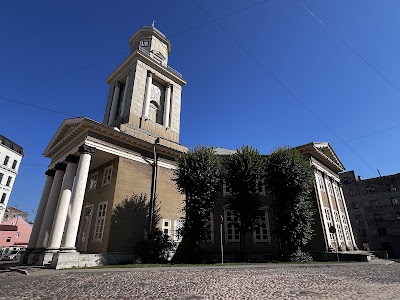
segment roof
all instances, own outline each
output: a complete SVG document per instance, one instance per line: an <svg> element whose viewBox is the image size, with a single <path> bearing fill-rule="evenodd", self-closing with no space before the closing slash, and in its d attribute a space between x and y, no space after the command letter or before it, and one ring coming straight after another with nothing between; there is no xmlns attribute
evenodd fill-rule
<svg viewBox="0 0 400 300"><path fill-rule="evenodd" d="M235 151L237 150L232 150L224 148L216 147L215 149L214 147L214 152L218 155L231 155L237 152Z"/></svg>
<svg viewBox="0 0 400 300"><path fill-rule="evenodd" d="M23 148L14 142L2 135L0 135L0 144L4 145L5 147L22 155L24 155L23 150Z"/></svg>

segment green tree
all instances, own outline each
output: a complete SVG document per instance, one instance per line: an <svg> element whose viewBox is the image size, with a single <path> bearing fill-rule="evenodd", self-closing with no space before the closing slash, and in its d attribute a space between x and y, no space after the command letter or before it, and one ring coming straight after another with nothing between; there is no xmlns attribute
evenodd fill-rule
<svg viewBox="0 0 400 300"><path fill-rule="evenodd" d="M275 216L275 231L290 255L302 250L312 237L313 233L312 225L314 212L310 198L310 194L313 187L314 173L309 161L296 149L285 147L280 147L267 157L266 174L266 184L273 197Z"/></svg>
<svg viewBox="0 0 400 300"><path fill-rule="evenodd" d="M260 224L260 217L264 212L261 210L262 204L259 193L259 187L264 178L265 160L263 156L261 156L257 150L249 146L243 146L225 160L224 165L224 176L226 183L230 186L231 194L229 197L229 208L239 219L238 226L240 234L240 260L245 259L245 241L247 233L255 230Z"/></svg>
<svg viewBox="0 0 400 300"><path fill-rule="evenodd" d="M176 182L178 190L185 195L184 205L182 210L183 214L182 221L182 226L179 231L179 235L183 236L183 242L185 242L189 251L195 251L198 247L198 242L206 240L210 233L210 215L215 206L215 200L216 194L220 186L220 169L219 158L211 147L205 147L199 146L189 152L182 154L178 160L178 167L175 172L173 180Z"/></svg>

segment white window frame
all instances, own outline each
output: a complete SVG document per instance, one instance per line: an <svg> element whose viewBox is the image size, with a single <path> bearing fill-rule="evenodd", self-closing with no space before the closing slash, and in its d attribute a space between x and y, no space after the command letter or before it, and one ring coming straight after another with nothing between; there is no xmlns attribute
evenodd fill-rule
<svg viewBox="0 0 400 300"><path fill-rule="evenodd" d="M260 184L261 184L261 190L260 192L259 187L258 185L257 190L259 194L260 195L265 196L266 194L266 192L264 180L262 180Z"/></svg>
<svg viewBox="0 0 400 300"><path fill-rule="evenodd" d="M113 164L104 169L102 182L102 186L106 185L111 183L112 179Z"/></svg>
<svg viewBox="0 0 400 300"><path fill-rule="evenodd" d="M338 211L334 210L334 217L337 225L337 229L336 227L339 236L339 240L342 241L344 241L344 238L343 231L340 225L340 219Z"/></svg>
<svg viewBox="0 0 400 300"><path fill-rule="evenodd" d="M397 198L391 198L391 203L393 206L398 205L399 205L399 199Z"/></svg>
<svg viewBox="0 0 400 300"><path fill-rule="evenodd" d="M343 227L344 235L347 241L351 241L351 235L347 220L346 215L345 213L341 213L342 223L343 221Z"/></svg>
<svg viewBox="0 0 400 300"><path fill-rule="evenodd" d="M326 192L324 181L321 175L317 174L318 182L318 186L319 184L320 189L322 192Z"/></svg>
<svg viewBox="0 0 400 300"><path fill-rule="evenodd" d="M260 223L261 226L255 230L254 229L253 235L253 239L254 243L264 243L266 242L271 244L271 238L269 220L269 216L267 208L262 208L260 209L264 211L264 216L265 220L262 220L261 225ZM262 230L266 230L267 232L267 237L265 240ZM260 238L257 238L257 235L260 235Z"/></svg>
<svg viewBox="0 0 400 300"><path fill-rule="evenodd" d="M89 186L89 190L93 190L97 188L98 174L98 172L97 172L90 174Z"/></svg>
<svg viewBox="0 0 400 300"><path fill-rule="evenodd" d="M183 220L179 219L175 219L174 221L174 225L173 240L176 242L181 242L183 237L178 235L178 232L181 227L182 229L183 224ZM163 231L164 233L164 230Z"/></svg>
<svg viewBox="0 0 400 300"><path fill-rule="evenodd" d="M328 180L327 182L327 186L329 195L332 195L333 197L334 193L332 183Z"/></svg>
<svg viewBox="0 0 400 300"><path fill-rule="evenodd" d="M226 208L224 210L225 219L224 217L225 237L225 243L232 242L240 242L240 232L238 227L237 229L237 224L235 224L235 222L239 222L239 218L238 217L234 215L233 211L230 210ZM228 234L230 230L232 230L232 234ZM230 235L233 237L229 238L229 236Z"/></svg>
<svg viewBox="0 0 400 300"><path fill-rule="evenodd" d="M169 235L167 236L171 236L171 223L172 223L170 219L162 219L162 231L163 233ZM167 223L168 225L165 224ZM167 233L166 231L167 229Z"/></svg>
<svg viewBox="0 0 400 300"><path fill-rule="evenodd" d="M328 207L324 207L324 212L326 217L328 228L328 229L332 226L334 226L332 216L329 208ZM330 240L332 241L336 241L336 238L334 233L332 233L328 232L330 236Z"/></svg>
<svg viewBox="0 0 400 300"><path fill-rule="evenodd" d="M101 242L103 237L106 219L108 203L109 202L105 201L98 204L98 206L94 230L93 239L94 242Z"/></svg>

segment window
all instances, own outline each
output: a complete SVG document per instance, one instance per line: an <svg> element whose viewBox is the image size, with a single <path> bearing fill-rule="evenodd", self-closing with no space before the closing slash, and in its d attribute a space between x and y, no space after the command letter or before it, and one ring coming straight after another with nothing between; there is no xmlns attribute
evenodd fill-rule
<svg viewBox="0 0 400 300"><path fill-rule="evenodd" d="M98 204L98 209L95 226L94 241L101 241L102 239L104 230L105 222L107 207L107 202L102 202Z"/></svg>
<svg viewBox="0 0 400 300"><path fill-rule="evenodd" d="M344 240L343 233L342 229L340 225L340 219L338 211L334 211L334 216L336 223L337 226L336 227L338 234L340 242Z"/></svg>
<svg viewBox="0 0 400 300"><path fill-rule="evenodd" d="M355 216L356 222L356 223L360 223L362 220L362 216L361 215L357 215Z"/></svg>
<svg viewBox="0 0 400 300"><path fill-rule="evenodd" d="M377 207L379 205L377 200L372 200L371 202L371 206Z"/></svg>
<svg viewBox="0 0 400 300"><path fill-rule="evenodd" d="M167 219L163 219L162 222L162 232L167 235L170 236L171 234L171 227L170 229L171 224L171 220Z"/></svg>
<svg viewBox="0 0 400 300"><path fill-rule="evenodd" d="M229 242L236 242L240 241L239 222L239 218L235 215L234 215L233 211L227 210L226 211L225 221L226 233L226 241Z"/></svg>
<svg viewBox="0 0 400 300"><path fill-rule="evenodd" d="M374 214L374 217L375 221L382 221L383 219L383 218L382 214Z"/></svg>
<svg viewBox="0 0 400 300"><path fill-rule="evenodd" d="M230 183L227 183L224 179L223 182L223 193L224 197L226 195L230 195L231 193L231 188L229 184Z"/></svg>
<svg viewBox="0 0 400 300"><path fill-rule="evenodd" d="M265 189L265 185L263 181L262 181L258 183L258 193L261 195L266 195Z"/></svg>
<svg viewBox="0 0 400 300"><path fill-rule="evenodd" d="M358 209L359 207L359 206L358 202L352 202L352 205L354 209Z"/></svg>
<svg viewBox="0 0 400 300"><path fill-rule="evenodd" d="M7 237L6 242L11 242L11 237Z"/></svg>
<svg viewBox="0 0 400 300"><path fill-rule="evenodd" d="M324 209L328 227L329 229L332 225L333 227L333 222L331 214L329 208L325 207ZM335 234L329 232L331 241L334 241L335 239Z"/></svg>
<svg viewBox="0 0 400 300"><path fill-rule="evenodd" d="M89 184L89 190L96 189L97 186L98 172L91 174Z"/></svg>
<svg viewBox="0 0 400 300"><path fill-rule="evenodd" d="M214 242L214 229L213 214L214 213L210 212L210 216L209 221L205 226L208 232L208 233L205 239L204 238L204 242Z"/></svg>
<svg viewBox="0 0 400 300"><path fill-rule="evenodd" d="M16 169L17 161L18 160L14 160L12 165L12 169L16 170L14 169Z"/></svg>
<svg viewBox="0 0 400 300"><path fill-rule="evenodd" d="M399 201L398 198L391 198L391 201L392 205L399 205Z"/></svg>
<svg viewBox="0 0 400 300"><path fill-rule="evenodd" d="M330 181L327 182L328 191L330 195L333 195L333 190L332 185Z"/></svg>
<svg viewBox="0 0 400 300"><path fill-rule="evenodd" d="M351 196L355 196L355 194L356 194L354 189L350 189L349 191L349 195Z"/></svg>
<svg viewBox="0 0 400 300"><path fill-rule="evenodd" d="M325 185L324 185L322 176L318 175L317 176L318 180L318 184L322 192L325 192Z"/></svg>
<svg viewBox="0 0 400 300"><path fill-rule="evenodd" d="M261 217L261 220L260 225L254 232L254 242L271 242L270 236L269 221L268 215L268 211L264 209L264 213Z"/></svg>
<svg viewBox="0 0 400 300"><path fill-rule="evenodd" d="M2 173L0 173L0 185L1 183L1 182L3 178L4 174Z"/></svg>
<svg viewBox="0 0 400 300"><path fill-rule="evenodd" d="M396 214L395 212L396 219L399 220L400 220L400 214L398 211Z"/></svg>
<svg viewBox="0 0 400 300"><path fill-rule="evenodd" d="M7 166L10 158L9 156L6 156L4 160L4 161L3 165Z"/></svg>
<svg viewBox="0 0 400 300"><path fill-rule="evenodd" d="M104 170L103 179L102 181L102 185L105 185L111 183L112 175L112 171L113 167L112 165L107 167Z"/></svg>
<svg viewBox="0 0 400 300"><path fill-rule="evenodd" d="M183 225L183 221L181 220L174 220L174 235L173 237L174 241L179 242L181 242L182 238L182 237L179 233L180 227L181 229Z"/></svg>
<svg viewBox="0 0 400 300"><path fill-rule="evenodd" d="M341 196L340 193L339 188L335 183L333 186L335 195L338 200L341 200Z"/></svg>
<svg viewBox="0 0 400 300"><path fill-rule="evenodd" d="M18 231L16 234L16 238L17 238L21 235L20 234Z"/></svg>
<svg viewBox="0 0 400 300"><path fill-rule="evenodd" d="M13 177L9 176L6 183L6 186L10 186L12 178Z"/></svg>
<svg viewBox="0 0 400 300"><path fill-rule="evenodd" d="M371 194L375 192L373 187L367 187L366 189L368 194Z"/></svg>
<svg viewBox="0 0 400 300"><path fill-rule="evenodd" d="M0 203L2 203L2 205L5 201L7 194L5 193L3 193L1 198Z"/></svg>
<svg viewBox="0 0 400 300"><path fill-rule="evenodd" d="M378 234L381 236L387 236L387 233L386 228L378 228Z"/></svg>
<svg viewBox="0 0 400 300"><path fill-rule="evenodd" d="M347 219L345 213L341 213L341 216L343 225L343 229L345 237L347 241L351 241L351 235L348 224Z"/></svg>
<svg viewBox="0 0 400 300"><path fill-rule="evenodd" d="M365 229L359 229L359 232L361 236L366 236L366 233Z"/></svg>

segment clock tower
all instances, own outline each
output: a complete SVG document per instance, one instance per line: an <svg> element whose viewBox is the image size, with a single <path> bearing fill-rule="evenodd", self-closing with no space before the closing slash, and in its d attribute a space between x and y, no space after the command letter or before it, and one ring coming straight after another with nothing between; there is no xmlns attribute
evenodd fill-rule
<svg viewBox="0 0 400 300"><path fill-rule="evenodd" d="M137 129L150 135L163 138L172 142L179 143L181 96L182 87L186 82L180 73L171 68L168 64L168 56L171 51L171 45L166 36L153 26L145 26L139 30L130 38L129 42L131 53L106 80L110 87L103 123L109 126L118 128L122 131L131 131Z"/></svg>

